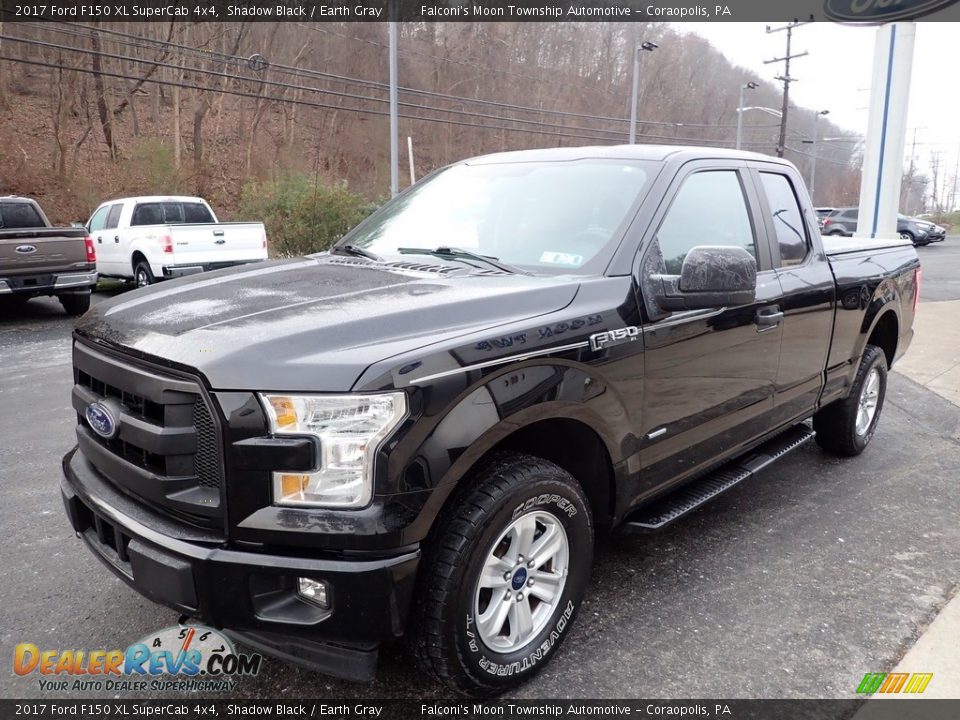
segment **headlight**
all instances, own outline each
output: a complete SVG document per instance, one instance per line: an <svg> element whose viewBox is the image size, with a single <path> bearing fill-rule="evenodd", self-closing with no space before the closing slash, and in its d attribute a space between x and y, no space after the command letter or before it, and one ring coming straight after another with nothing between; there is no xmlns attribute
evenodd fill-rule
<svg viewBox="0 0 960 720"><path fill-rule="evenodd" d="M370 395L293 395L261 394L274 434L310 435L319 441L320 459L318 470L308 473L273 472L273 497L276 504L352 508L366 506L372 497L374 457L381 442L406 416L405 393L398 392Z"/></svg>

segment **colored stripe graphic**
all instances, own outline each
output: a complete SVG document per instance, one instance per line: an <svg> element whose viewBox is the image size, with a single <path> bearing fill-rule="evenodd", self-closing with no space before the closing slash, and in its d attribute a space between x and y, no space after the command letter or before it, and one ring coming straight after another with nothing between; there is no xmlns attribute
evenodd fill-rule
<svg viewBox="0 0 960 720"><path fill-rule="evenodd" d="M924 692L932 679L934 673L866 673L857 688L855 693L866 694L882 693L886 694L903 693L919 694Z"/></svg>
<svg viewBox="0 0 960 720"><path fill-rule="evenodd" d="M914 673L909 681L903 691L905 693L923 693L933 676L933 673Z"/></svg>

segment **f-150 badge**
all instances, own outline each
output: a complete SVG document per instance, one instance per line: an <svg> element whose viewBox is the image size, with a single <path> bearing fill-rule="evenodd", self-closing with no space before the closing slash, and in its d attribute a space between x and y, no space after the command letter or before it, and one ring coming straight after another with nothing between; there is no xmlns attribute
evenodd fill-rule
<svg viewBox="0 0 960 720"><path fill-rule="evenodd" d="M592 350L597 351L607 347L637 340L640 335L640 331L638 327L634 326L627 326L627 327L604 331L590 335L590 346Z"/></svg>

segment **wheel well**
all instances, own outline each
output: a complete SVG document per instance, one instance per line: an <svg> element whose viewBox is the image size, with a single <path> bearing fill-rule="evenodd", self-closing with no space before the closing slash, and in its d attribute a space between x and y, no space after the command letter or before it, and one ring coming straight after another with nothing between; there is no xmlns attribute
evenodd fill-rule
<svg viewBox="0 0 960 720"><path fill-rule="evenodd" d="M145 255L139 250L134 252L132 256L131 268L134 273L137 265L141 260L145 262L149 265L149 262Z"/></svg>
<svg viewBox="0 0 960 720"><path fill-rule="evenodd" d="M889 311L882 315L874 327L867 341L867 343L881 348L885 354L888 368L892 367L895 357L898 340L898 324L897 319L893 311Z"/></svg>
<svg viewBox="0 0 960 720"><path fill-rule="evenodd" d="M557 418L536 422L522 428L501 441L487 452L476 465L481 466L493 453L516 452L535 456L554 463L568 472L578 481L587 497L596 527L602 529L610 528L613 512L613 468L606 446L594 430L585 424L576 420Z"/></svg>

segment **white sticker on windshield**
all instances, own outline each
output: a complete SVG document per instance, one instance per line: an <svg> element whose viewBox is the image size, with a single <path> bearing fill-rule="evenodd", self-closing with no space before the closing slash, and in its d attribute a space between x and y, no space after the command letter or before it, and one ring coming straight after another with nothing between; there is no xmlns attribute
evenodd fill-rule
<svg viewBox="0 0 960 720"><path fill-rule="evenodd" d="M584 260L582 255L545 251L540 258L540 262L554 264L570 266L580 266Z"/></svg>

